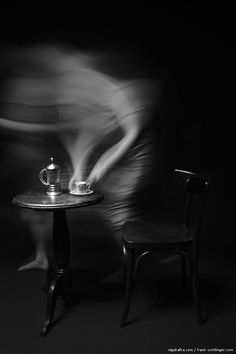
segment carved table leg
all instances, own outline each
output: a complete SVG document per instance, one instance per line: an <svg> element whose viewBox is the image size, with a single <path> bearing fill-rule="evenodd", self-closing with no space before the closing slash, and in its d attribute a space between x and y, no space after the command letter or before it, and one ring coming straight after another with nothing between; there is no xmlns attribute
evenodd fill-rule
<svg viewBox="0 0 236 354"><path fill-rule="evenodd" d="M68 265L69 264L70 250L70 243L67 225L66 214L64 209L54 211L53 220L53 247L54 255L57 267L56 275L52 281L48 293L46 318L42 327L41 332L41 336L46 336L50 329L51 329L57 300L60 296L65 301L67 296L70 292L71 286L71 271Z"/></svg>

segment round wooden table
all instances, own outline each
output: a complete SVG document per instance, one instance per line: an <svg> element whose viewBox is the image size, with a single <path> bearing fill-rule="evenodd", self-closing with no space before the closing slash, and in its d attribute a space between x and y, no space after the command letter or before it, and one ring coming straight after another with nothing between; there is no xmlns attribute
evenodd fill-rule
<svg viewBox="0 0 236 354"><path fill-rule="evenodd" d="M53 250L57 268L53 279L50 283L47 298L47 303L46 318L41 330L41 336L46 336L52 326L53 319L58 296L64 301L67 297L71 290L71 270L69 266L70 250L70 242L67 224L66 211L67 209L84 207L96 204L103 200L103 195L95 192L94 193L80 196L76 195L72 195L65 191L60 195L56 196L48 196L44 188L43 190L33 190L17 195L13 199L13 203L20 207L37 210L53 212Z"/></svg>

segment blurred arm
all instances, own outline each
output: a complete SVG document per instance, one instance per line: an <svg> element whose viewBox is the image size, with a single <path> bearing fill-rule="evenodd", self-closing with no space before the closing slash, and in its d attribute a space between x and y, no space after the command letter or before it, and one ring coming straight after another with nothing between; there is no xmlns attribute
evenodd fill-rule
<svg viewBox="0 0 236 354"><path fill-rule="evenodd" d="M136 109L131 110L130 106L125 101L121 101L120 106L121 110L118 111L117 118L119 124L124 134L123 138L117 143L107 150L100 158L97 162L92 170L90 175L88 179L90 183L98 181L110 171L127 153L131 149L139 135L141 130L140 117L141 111Z"/></svg>
<svg viewBox="0 0 236 354"><path fill-rule="evenodd" d="M44 132L55 131L59 129L59 127L55 124L43 124L31 123L19 122L6 119L0 117L0 127L7 129L20 131L29 132Z"/></svg>

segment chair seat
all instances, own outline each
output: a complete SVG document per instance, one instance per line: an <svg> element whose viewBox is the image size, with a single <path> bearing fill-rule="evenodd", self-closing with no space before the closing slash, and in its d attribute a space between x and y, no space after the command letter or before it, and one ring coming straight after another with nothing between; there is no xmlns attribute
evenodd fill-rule
<svg viewBox="0 0 236 354"><path fill-rule="evenodd" d="M141 221L143 222L129 222L125 224L124 229L123 237L123 241L130 246L142 246L159 247L157 246L166 247L176 244L188 242L191 242L193 238L193 230L189 228L185 225L177 222L165 222L157 221L147 222Z"/></svg>

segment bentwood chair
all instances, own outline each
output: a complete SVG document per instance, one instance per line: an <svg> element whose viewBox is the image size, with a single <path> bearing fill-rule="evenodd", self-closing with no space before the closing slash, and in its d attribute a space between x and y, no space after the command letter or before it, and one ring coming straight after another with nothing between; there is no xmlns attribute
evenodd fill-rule
<svg viewBox="0 0 236 354"><path fill-rule="evenodd" d="M182 184L184 200L183 207L183 214L181 219L176 219L169 215L162 221L157 219L150 221L130 222L126 223L123 229L123 247L126 260L125 298L124 307L121 320L121 327L126 326L131 299L131 293L134 278L141 260L147 255L156 251L160 252L162 251L177 254L180 256L182 276L184 281L186 276L186 260L189 264L190 274L191 275L193 295L198 323L203 325L203 320L199 292L198 269L199 239L204 213L209 182L208 177L192 172L175 169L173 173L173 180L178 186ZM176 195L173 194L176 199Z"/></svg>

